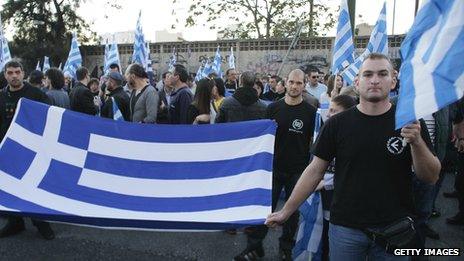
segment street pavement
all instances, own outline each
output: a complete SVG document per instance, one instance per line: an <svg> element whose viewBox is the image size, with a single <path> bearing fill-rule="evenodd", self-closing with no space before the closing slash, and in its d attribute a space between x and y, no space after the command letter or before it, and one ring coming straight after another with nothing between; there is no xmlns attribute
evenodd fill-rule
<svg viewBox="0 0 464 261"><path fill-rule="evenodd" d="M56 239L49 241L43 240L28 219L26 231L18 235L0 239L0 260L135 260L230 260L246 246L246 234L229 235L224 232L168 232L110 230L63 224L52 224L56 234ZM427 247L459 248L464 252L464 227L446 225L445 218L455 214L457 210L457 199L447 199L442 197L442 191L451 191L454 183L454 175L448 174L445 179L437 204L442 214L440 218L431 219L430 226L440 233L440 240L428 240ZM267 256L262 260L278 260L278 237L281 229L271 230L264 243ZM464 260L462 252L460 257L434 257L429 260Z"/></svg>

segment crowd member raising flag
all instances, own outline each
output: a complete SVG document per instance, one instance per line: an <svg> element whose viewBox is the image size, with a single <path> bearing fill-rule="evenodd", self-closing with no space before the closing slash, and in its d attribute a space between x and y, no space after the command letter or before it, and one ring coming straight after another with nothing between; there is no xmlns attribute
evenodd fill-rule
<svg viewBox="0 0 464 261"><path fill-rule="evenodd" d="M142 29L141 18L141 12L140 10L139 14L136 27L135 39L134 46L134 50L132 58L132 62L134 63L138 63L143 66L145 70L147 69L147 65L148 55L144 34Z"/></svg>
<svg viewBox="0 0 464 261"><path fill-rule="evenodd" d="M388 37L386 23L386 3L384 3L377 21L374 27L372 32L366 49L360 56L356 58L355 62L353 63L347 68L342 72L342 76L345 81L350 85L353 83L354 79L358 73L361 66L365 58L371 53L381 53L388 56Z"/></svg>
<svg viewBox="0 0 464 261"><path fill-rule="evenodd" d="M333 53L332 64L332 74L336 74L344 69L354 62L354 53L353 36L351 28L349 11L347 5L347 0L341 0L340 11L337 29L337 34L335 40Z"/></svg>
<svg viewBox="0 0 464 261"><path fill-rule="evenodd" d="M437 111L461 98L464 91L464 54L463 50L464 42L464 1L460 0L441 1L435 0L429 0L424 2L416 17L412 27L401 45L401 54L403 61L400 71L400 81L401 85L396 114L396 128L400 128L407 124Z"/></svg>
<svg viewBox="0 0 464 261"><path fill-rule="evenodd" d="M69 52L68 58L65 64L63 69L63 73L69 73L74 79L75 77L75 73L78 67L79 68L82 64L82 57L79 48L79 44L77 38L77 36L74 32L73 35L71 43L71 48Z"/></svg>

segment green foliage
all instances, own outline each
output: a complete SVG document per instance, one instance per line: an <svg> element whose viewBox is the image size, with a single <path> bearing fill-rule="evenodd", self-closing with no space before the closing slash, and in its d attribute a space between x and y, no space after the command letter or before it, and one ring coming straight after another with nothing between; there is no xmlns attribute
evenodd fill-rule
<svg viewBox="0 0 464 261"><path fill-rule="evenodd" d="M298 23L303 22L306 26L303 27L302 36L312 36L325 35L335 24L334 11L326 5L318 3L314 3L314 0L294 0L290 1L284 0L194 0L189 9L185 24L188 27L199 25L209 26L210 29L219 29L219 32L223 34L225 38L272 38L289 37L293 36ZM180 0L172 0L175 3ZM234 26L225 26L230 24Z"/></svg>
<svg viewBox="0 0 464 261"><path fill-rule="evenodd" d="M72 32L76 32L79 38L80 43L86 43L98 40L95 33L91 31L90 25L75 12L85 0L7 0L3 6L2 17L4 25L9 26L13 29L14 36L10 47L13 57L21 57L27 70L35 68L37 61L45 56L49 56L51 65L56 67L61 62L65 63L69 50L72 36Z"/></svg>

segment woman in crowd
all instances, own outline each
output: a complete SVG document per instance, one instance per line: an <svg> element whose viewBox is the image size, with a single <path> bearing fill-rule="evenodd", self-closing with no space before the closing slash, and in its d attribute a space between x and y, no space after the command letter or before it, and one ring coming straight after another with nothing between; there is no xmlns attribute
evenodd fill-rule
<svg viewBox="0 0 464 261"><path fill-rule="evenodd" d="M70 108L70 102L68 94L63 88L65 85L65 79L62 71L56 68L51 68L46 71L45 76L46 85L49 88L46 94L51 101L51 105L52 105L68 109Z"/></svg>
<svg viewBox="0 0 464 261"><path fill-rule="evenodd" d="M216 114L218 112L221 105L224 100L225 96L225 88L224 81L220 78L214 78L215 85L214 86L212 90L212 96L213 100L212 102L213 108Z"/></svg>
<svg viewBox="0 0 464 261"><path fill-rule="evenodd" d="M211 115L214 110L211 102L212 100L212 91L215 85L215 81L211 79L205 78L198 82L195 94L193 101L189 107L187 113L187 118L189 123L194 124L206 124L213 123L215 116Z"/></svg>

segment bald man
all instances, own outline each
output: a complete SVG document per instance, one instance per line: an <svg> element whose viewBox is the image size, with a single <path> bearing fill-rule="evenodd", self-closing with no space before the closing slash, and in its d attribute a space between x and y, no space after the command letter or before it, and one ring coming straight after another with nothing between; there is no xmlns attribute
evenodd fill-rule
<svg viewBox="0 0 464 261"><path fill-rule="evenodd" d="M303 91L305 87L305 73L297 68L289 73L286 85L286 95L285 97L269 105L266 112L266 118L274 120L278 125L276 134L274 156L272 198L272 209L275 210L282 189L285 189L286 200L290 196L296 183L309 161L310 155L310 145L314 128L316 108L303 101ZM235 257L235 260L254 260L253 258L265 256L262 243L267 233L267 226L257 226L248 236L248 242L247 247L242 253ZM281 260L292 260L292 250L295 244L294 237L297 230L298 222L298 212L295 212L283 225L283 231L280 240L280 252Z"/></svg>

